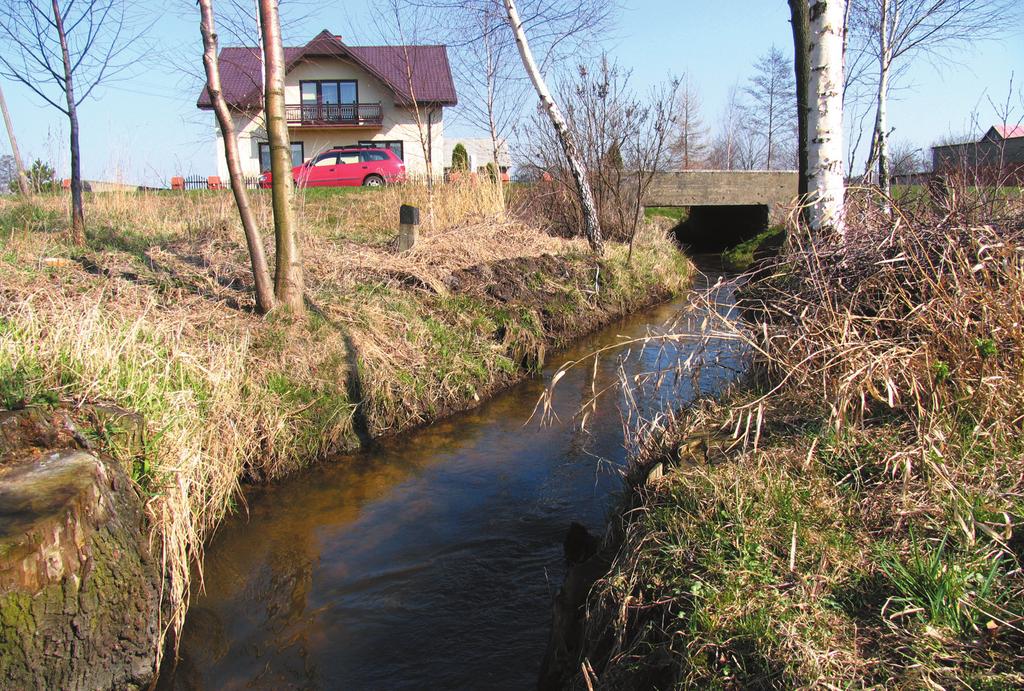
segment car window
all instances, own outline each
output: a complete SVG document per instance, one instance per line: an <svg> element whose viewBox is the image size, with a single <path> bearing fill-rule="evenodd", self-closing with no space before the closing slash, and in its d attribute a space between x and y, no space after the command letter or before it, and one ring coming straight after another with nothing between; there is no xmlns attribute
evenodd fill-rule
<svg viewBox="0 0 1024 691"><path fill-rule="evenodd" d="M359 152L342 152L338 154L339 163L344 164L353 164L359 162Z"/></svg>
<svg viewBox="0 0 1024 691"><path fill-rule="evenodd" d="M369 162L386 161L390 159L384 151L364 151L360 153L360 155L363 162Z"/></svg>
<svg viewBox="0 0 1024 691"><path fill-rule="evenodd" d="M332 166L337 164L337 154L333 153L326 153L328 154L323 154L316 159L313 165L317 167L324 166Z"/></svg>

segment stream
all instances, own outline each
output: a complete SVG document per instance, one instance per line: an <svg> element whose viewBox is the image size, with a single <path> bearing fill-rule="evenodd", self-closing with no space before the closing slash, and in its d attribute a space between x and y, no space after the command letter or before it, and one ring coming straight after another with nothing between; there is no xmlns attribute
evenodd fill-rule
<svg viewBox="0 0 1024 691"><path fill-rule="evenodd" d="M685 297L615 323L554 356L541 373L469 411L377 444L370 450L301 472L275 484L246 491L246 509L224 523L206 549L203 593L195 593L183 632L177 666L168 654L158 689L534 689L549 633L552 598L564 576L562 541L570 522L577 521L600 534L621 482L618 470L625 461L622 425L615 395L606 398L592 415L585 434L571 416L590 395L593 364L570 369L558 383L554 405L560 421L545 427L529 419L544 387L561 364L618 341L655 332L687 303ZM713 341L701 357L723 366L706 366L695 383L685 382L672 395L679 401L717 392L736 376L740 359L733 344ZM634 345L623 369L629 374L650 369L660 358L686 352L693 345L680 341L667 352L653 340L645 347ZM612 352L599 359L597 388L615 382L621 357ZM723 270L709 259L697 259L696 291L714 283ZM730 287L717 291L720 312L733 303ZM648 391L648 410L667 394Z"/></svg>

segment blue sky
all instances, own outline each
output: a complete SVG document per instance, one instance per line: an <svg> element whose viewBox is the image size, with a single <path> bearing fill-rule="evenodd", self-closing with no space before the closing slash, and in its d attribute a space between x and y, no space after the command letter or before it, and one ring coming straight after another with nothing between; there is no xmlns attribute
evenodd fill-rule
<svg viewBox="0 0 1024 691"><path fill-rule="evenodd" d="M151 58L140 65L132 77L100 90L81 107L84 175L92 180L113 178L164 185L171 174L208 174L215 170L212 114L195 110L201 67L201 42L198 31L198 11L193 0L174 0L161 16L145 41ZM605 48L624 66L632 69L636 86L643 88L676 73L686 72L701 95L705 123L712 125L723 107L730 86L746 79L756 58L774 45L791 54L791 37L786 0L725 0L718 2L667 0L627 0ZM1024 115L1020 92L1024 81L1024 24L1019 24L1000 40L970 44L956 56L958 64L941 68L926 61L913 65L889 111L895 139L906 139L923 148L945 133L966 131L974 111L984 125L994 118L988 99L1003 102L1014 67L1017 116ZM62 175L67 173L66 119L18 84L3 82L24 158L52 160ZM304 16L287 30L296 44L326 27L356 44L376 42L379 33L369 10L375 3L352 0L330 6L281 4L284 17ZM465 127L453 124L449 132L466 135ZM6 137L0 139L0 154L9 152Z"/></svg>

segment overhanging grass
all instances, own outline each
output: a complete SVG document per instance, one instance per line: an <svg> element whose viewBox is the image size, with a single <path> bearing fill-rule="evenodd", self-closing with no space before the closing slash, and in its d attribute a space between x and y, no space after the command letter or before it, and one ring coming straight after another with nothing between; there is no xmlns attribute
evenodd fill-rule
<svg viewBox="0 0 1024 691"><path fill-rule="evenodd" d="M672 467L663 479L638 483L616 528L623 541L613 568L591 595L585 656L605 688L792 688L796 687L917 688L1018 688L1024 685L1024 581L1020 535L1024 513L1024 453L1021 424L1024 343L1018 325L1024 317L1024 208L959 196L962 207L937 209L930 204L882 213L876 200L854 194L849 201L845 241L798 235L742 289L750 324L732 332L753 346L752 389L670 415L646 428L634 471L641 480L652 462ZM726 440L714 453L683 453L693 445L706 448L709 436ZM972 225L982 210L991 224Z"/></svg>

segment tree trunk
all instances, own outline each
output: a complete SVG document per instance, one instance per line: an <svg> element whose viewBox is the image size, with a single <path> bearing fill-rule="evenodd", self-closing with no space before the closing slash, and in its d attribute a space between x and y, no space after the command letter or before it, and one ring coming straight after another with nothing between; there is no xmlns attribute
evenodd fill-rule
<svg viewBox="0 0 1024 691"><path fill-rule="evenodd" d="M30 196L31 190L17 143L16 137L11 119L2 89L0 89L0 107L9 139L15 164L19 191L24 196Z"/></svg>
<svg viewBox="0 0 1024 691"><path fill-rule="evenodd" d="M794 47L794 64L797 104L798 138L798 192L802 205L808 192L808 166L807 151L808 137L807 127L809 106L808 101L808 88L810 79L809 56L809 12L807 0L788 0L791 13L791 19ZM806 208L802 215L807 222Z"/></svg>
<svg viewBox="0 0 1024 691"><path fill-rule="evenodd" d="M844 232L843 205L844 199L842 110L843 66L843 43L845 4L842 0L818 0L809 7L810 40L809 45L809 67L811 78L807 95L814 100L808 117L808 182L810 203L809 216L812 230L819 232L834 232L842 236Z"/></svg>
<svg viewBox="0 0 1024 691"><path fill-rule="evenodd" d="M270 151L272 180L271 191L276 241L275 296L278 302L298 315L304 312L304 280L299 231L293 207L293 187L291 151L285 111L285 62L277 0L259 0L260 22L265 55L265 119Z"/></svg>
<svg viewBox="0 0 1024 691"><path fill-rule="evenodd" d="M262 242L250 204L241 169L236 134L231 114L223 97L218 64L218 39L214 21L213 0L199 0L201 15L201 30L204 46L203 60L207 79L208 89L224 142L225 156L229 174L231 187L246 238L254 280L256 304L259 313L266 314L274 307L273 289Z"/></svg>
<svg viewBox="0 0 1024 691"><path fill-rule="evenodd" d="M77 115L77 107L74 94L73 73L64 27L57 0L52 0L52 7L60 44L64 69L64 88L66 96L67 110L70 126L71 198L71 220L70 239L73 244L85 245L85 232L83 194L83 185L81 177L79 127Z"/></svg>
<svg viewBox="0 0 1024 691"><path fill-rule="evenodd" d="M568 162L569 168L575 182L583 216L585 234L594 253L599 255L603 253L603 242L599 219L591 189L574 139L558 106L553 100L532 54L514 0L503 0L509 24L513 31L522 61L541 102L548 114Z"/></svg>
<svg viewBox="0 0 1024 691"><path fill-rule="evenodd" d="M875 129L875 136L877 144L879 187L887 197L891 192L890 171L887 130L887 99L889 76L890 54L888 31L889 23L889 0L881 0L881 18L879 36L880 45L879 78L879 85L877 97L877 113Z"/></svg>

